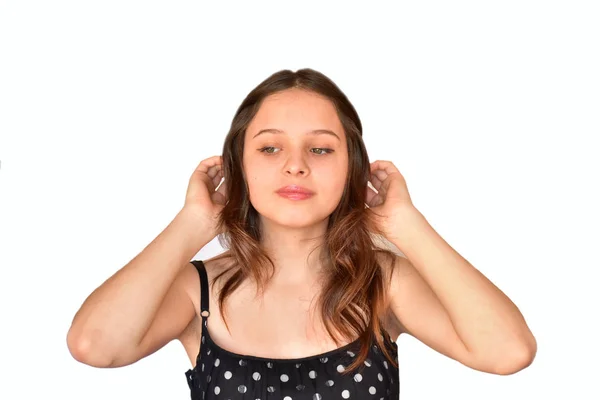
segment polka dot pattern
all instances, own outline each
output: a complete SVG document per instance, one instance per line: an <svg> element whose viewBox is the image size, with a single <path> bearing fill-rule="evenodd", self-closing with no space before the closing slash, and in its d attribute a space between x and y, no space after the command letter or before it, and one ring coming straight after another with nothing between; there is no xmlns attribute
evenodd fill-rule
<svg viewBox="0 0 600 400"><path fill-rule="evenodd" d="M374 342L370 346L367 358L355 369L349 373L348 368L355 360L361 349L358 341L318 355L292 359L270 358L237 354L222 348L212 340L207 323L209 319L208 302L203 302L200 310L207 311L200 326L202 331L199 335L199 350L195 366L186 372L186 380L191 391L191 400L240 400L244 399L267 400L275 399L292 400L341 400L348 399L397 400L399 396L399 372L392 362L384 356L383 348ZM397 345L388 337L384 339L385 350L389 351L396 364L398 360ZM204 280L201 269L197 269L201 274L201 285Z"/></svg>

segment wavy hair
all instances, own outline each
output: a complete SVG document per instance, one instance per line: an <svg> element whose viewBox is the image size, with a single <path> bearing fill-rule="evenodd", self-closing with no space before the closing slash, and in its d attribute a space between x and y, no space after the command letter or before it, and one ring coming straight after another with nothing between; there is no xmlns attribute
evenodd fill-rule
<svg viewBox="0 0 600 400"><path fill-rule="evenodd" d="M317 302L326 329L331 338L340 346L340 342L334 332L338 332L348 341L358 340L360 349L353 363L346 368L343 374L350 373L366 360L370 345L374 339L385 356L394 366L399 367L384 344L386 339L382 323L388 303L386 279L391 279L391 267L386 271L378 261L377 253L387 255L393 266L394 252L376 245L376 235L383 236L374 223L374 214L366 205L365 192L370 175L370 162L362 137L362 124L354 107L335 83L323 74L312 69L305 68L296 71L282 70L271 75L250 92L236 111L224 143L222 152L224 177L229 182L241 183L227 185L227 203L219 215L218 226L220 233L217 238L222 247L229 250L213 259L228 258L231 262L227 269L218 274L212 285L228 271L234 271L221 288L218 301L228 330L224 304L228 296L248 277L253 278L262 292L275 271L274 262L261 247L261 234L259 214L250 202L248 185L243 166L243 150L246 130L265 98L270 95L288 89L297 88L317 93L329 99L334 105L346 135L349 160L347 180L339 204L329 217L327 229L321 245L326 278Z"/></svg>

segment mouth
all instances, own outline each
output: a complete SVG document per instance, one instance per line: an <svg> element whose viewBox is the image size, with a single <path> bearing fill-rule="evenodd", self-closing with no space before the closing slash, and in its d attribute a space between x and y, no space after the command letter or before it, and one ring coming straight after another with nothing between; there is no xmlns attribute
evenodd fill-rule
<svg viewBox="0 0 600 400"><path fill-rule="evenodd" d="M294 200L299 200L306 199L313 196L314 192L310 191L309 189L296 185L289 185L279 189L276 193L283 197Z"/></svg>
<svg viewBox="0 0 600 400"><path fill-rule="evenodd" d="M296 192L292 192L280 191L281 192L277 192L277 194L285 198L292 200L302 200L307 199L313 196L313 194L309 193Z"/></svg>

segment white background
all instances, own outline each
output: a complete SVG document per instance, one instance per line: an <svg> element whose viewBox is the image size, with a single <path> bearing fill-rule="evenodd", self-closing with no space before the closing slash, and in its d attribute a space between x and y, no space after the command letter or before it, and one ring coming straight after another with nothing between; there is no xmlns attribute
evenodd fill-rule
<svg viewBox="0 0 600 400"><path fill-rule="evenodd" d="M76 362L67 350L66 335L75 312L90 292L135 256L163 230L182 206L190 174L202 159L219 154L233 114L247 93L267 76L281 69L314 68L328 75L346 93L360 114L370 160L392 160L404 175L414 203L445 240L504 291L520 308L538 341L538 355L530 367L512 376L499 376L475 371L434 351L409 336L400 338L401 399L465 399L600 398L598 386L598 243L600 96L600 15L596 1L425 1L365 6L348 3L246 3L206 6L199 2L113 1L0 1L0 364L2 368L0 398L123 399L188 399L189 393L184 373L191 365L177 340L151 356L124 368L98 369ZM221 251L215 240L195 258L207 258Z"/></svg>

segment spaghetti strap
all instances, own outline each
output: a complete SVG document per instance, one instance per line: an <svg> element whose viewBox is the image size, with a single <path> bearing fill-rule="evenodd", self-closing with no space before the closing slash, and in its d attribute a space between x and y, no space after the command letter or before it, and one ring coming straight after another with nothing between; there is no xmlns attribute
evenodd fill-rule
<svg viewBox="0 0 600 400"><path fill-rule="evenodd" d="M194 260L190 262L195 266L198 271L200 277L201 295L201 315L204 322L210 316L209 303L209 294L208 279L204 263L200 260Z"/></svg>

